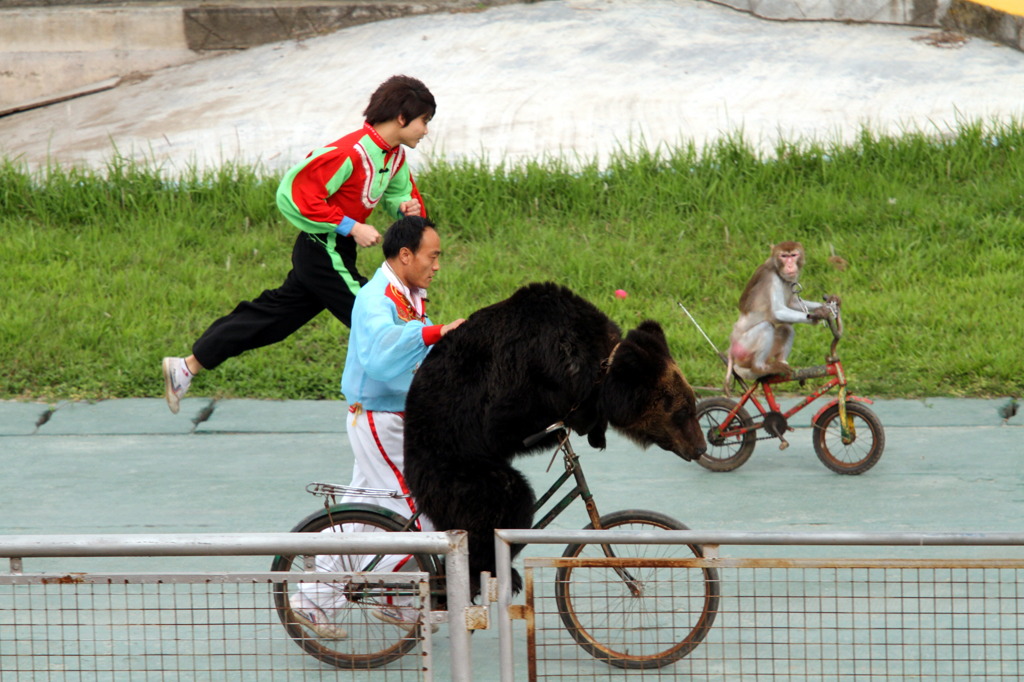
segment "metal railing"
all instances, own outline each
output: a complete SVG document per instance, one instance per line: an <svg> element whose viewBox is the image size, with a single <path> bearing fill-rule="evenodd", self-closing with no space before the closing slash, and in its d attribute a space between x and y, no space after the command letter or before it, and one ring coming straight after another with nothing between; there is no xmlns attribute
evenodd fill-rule
<svg viewBox="0 0 1024 682"><path fill-rule="evenodd" d="M264 556L293 555L428 553L446 556L449 613L466 614L470 605L466 536L461 530L447 533L304 533L232 534L0 536L0 556L9 563L9 572L0 574L0 678L36 680L193 680L336 679L339 671L326 667L295 646L277 618L273 604L275 586L282 584L283 574L270 571L98 572L66 570L51 572L28 572L32 559L72 558ZM422 628L419 654L403 657L373 678L384 680L432 680L430 628ZM420 595L430 595L427 573L287 573L286 581L346 583L354 579L421 584ZM470 631L464 619L449 618L452 680L470 681ZM422 610L430 609L428 596L416 602Z"/></svg>
<svg viewBox="0 0 1024 682"><path fill-rule="evenodd" d="M777 680L1017 680L1024 674L1024 533L786 533L655 531L650 532L505 530L496 532L497 570L502 681L513 680L513 621L526 621L530 680L639 677L644 679ZM662 622L680 618L679 596L694 587L678 580L682 569L715 568L718 583L713 623L702 640L688 654L661 667L627 672L599 660L576 641L565 615L565 569L606 566L599 574L623 587L608 566L669 568L635 575L656 576L667 585L644 583L644 590L664 595ZM510 547L519 544L531 545L523 554L551 556L536 544L703 546L703 558L523 558L526 606L512 605ZM622 614L603 613L613 638L616 618L625 623L637 600L626 597L621 603ZM849 548L856 545L858 558L848 558ZM613 602L602 596L602 607Z"/></svg>
<svg viewBox="0 0 1024 682"><path fill-rule="evenodd" d="M530 680L561 678L748 680L769 679L844 680L848 679L1009 680L1024 674L1024 533L772 533L665 531L515 531L496 532L500 677L505 682L514 680L513 629L520 620L526 620ZM8 560L9 572L0 574L0 678L47 680L278 679L336 679L340 672L311 658L291 641L273 612L273 591L282 574L271 572L115 572L64 571L30 572L25 569L60 558L123 557L254 556L391 553L446 554L452 680L470 680L470 612L466 545L463 533L370 533L354 535L279 533L227 535L0 536L0 556ZM668 620L678 617L690 585L674 569L714 569L716 587L713 620L697 645L677 660L650 669L626 670L608 665L578 644L559 605L558 576L567 566L578 574L607 565L657 567L643 588L661 596ZM662 551L680 545L702 545L703 557L562 557L541 545L646 545ZM423 628L421 648L367 675L376 680L432 679L430 628ZM528 544L523 560L526 603L512 603L510 545ZM309 581L348 580L352 575L309 572ZM426 574L404 574L402 580L426 580ZM856 559L838 555L853 551L839 547L858 547ZM653 627L645 636L656 638L664 634Z"/></svg>

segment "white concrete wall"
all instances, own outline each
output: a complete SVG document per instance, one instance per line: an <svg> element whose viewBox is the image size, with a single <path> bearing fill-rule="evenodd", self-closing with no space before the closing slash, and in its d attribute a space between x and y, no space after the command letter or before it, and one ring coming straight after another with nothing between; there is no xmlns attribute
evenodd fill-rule
<svg viewBox="0 0 1024 682"><path fill-rule="evenodd" d="M200 59L203 54L188 48L186 4L131 6L56 6L0 9L0 112L115 78L154 71ZM709 0L753 15L772 20L816 20L898 24L939 27L954 0ZM482 4L489 5L513 3L518 0L490 0L479 4L466 0L430 0L423 3L400 3L403 12L423 13L430 4L439 7ZM227 26L245 34L245 2L238 3L238 17L220 18L220 28ZM1021 47L1020 21L1006 29L1016 33L1016 41L1000 37L1002 42ZM258 18L249 17L255 28L287 32L288 26L264 26ZM338 4L337 11L364 11L352 8L361 3ZM284 7L305 6L297 0L281 0ZM218 26L201 26L219 35ZM199 50L206 41L192 41Z"/></svg>
<svg viewBox="0 0 1024 682"><path fill-rule="evenodd" d="M183 14L180 7L126 8L51 7L0 10L0 110L116 77L148 72L198 59L199 55L186 46Z"/></svg>

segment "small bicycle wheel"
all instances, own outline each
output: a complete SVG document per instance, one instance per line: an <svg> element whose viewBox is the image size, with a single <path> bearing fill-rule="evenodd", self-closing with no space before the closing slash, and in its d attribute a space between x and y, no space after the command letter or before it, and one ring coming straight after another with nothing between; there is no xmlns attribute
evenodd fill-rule
<svg viewBox="0 0 1024 682"><path fill-rule="evenodd" d="M719 579L717 570L712 568L629 566L623 568L601 567L562 567L557 572L555 590L556 603L563 623L577 643L592 656L612 666L628 669L651 669L666 666L689 654L705 637L717 615L719 599ZM701 547L694 545L618 545L612 546L574 544L567 547L562 557L604 558L606 546L614 557L628 559L690 558L704 556ZM641 510L613 512L599 519L602 529L643 531L660 530L687 530L686 526L667 515Z"/></svg>
<svg viewBox="0 0 1024 682"><path fill-rule="evenodd" d="M847 426L845 435L839 417L839 404L834 405L826 409L814 423L813 443L816 454L825 466L836 473L852 475L863 473L873 467L881 457L885 443L884 429L874 412L862 404L854 402L846 402Z"/></svg>
<svg viewBox="0 0 1024 682"><path fill-rule="evenodd" d="M366 669L382 666L401 657L416 645L420 638L420 625L411 627L386 621L379 617L383 608L395 608L396 601L411 595L411 591L389 585L315 583L315 570L341 572L366 570L376 557L367 555L338 555L334 556L276 556L270 570L296 573L295 580L284 580L273 585L275 608L287 632L299 646L316 659L339 668ZM404 520L392 512L367 505L353 506L346 509L323 510L308 517L294 528L293 532L394 532L403 530ZM383 555L378 562L378 570L423 571L434 577L437 573L435 558L430 555ZM320 606L331 616L326 628L339 628L330 634L344 638L327 638L300 621L293 609L307 599Z"/></svg>
<svg viewBox="0 0 1024 682"><path fill-rule="evenodd" d="M700 465L712 471L722 472L734 470L746 462L753 453L756 439L754 430L748 430L740 434L725 436L720 435L719 428L736 406L736 402L726 398L708 398L698 402L696 414L699 423L704 430L708 447L707 452L697 461ZM740 408L727 426L730 431L741 428L748 428L754 423L745 409Z"/></svg>

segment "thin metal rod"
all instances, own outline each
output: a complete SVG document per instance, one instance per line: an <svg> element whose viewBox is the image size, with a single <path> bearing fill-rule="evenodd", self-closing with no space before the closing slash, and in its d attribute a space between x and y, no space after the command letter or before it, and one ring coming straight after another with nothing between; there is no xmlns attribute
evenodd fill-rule
<svg viewBox="0 0 1024 682"><path fill-rule="evenodd" d="M280 533L198 534L107 534L85 535L0 535L0 557L65 557L267 555L412 553L445 554L449 548L448 534L437 532L380 533L372 532L333 534L332 533Z"/></svg>
<svg viewBox="0 0 1024 682"><path fill-rule="evenodd" d="M720 355L722 354L714 343L704 331L684 305L680 302L676 301L678 305L689 318L700 332L715 351Z"/></svg>

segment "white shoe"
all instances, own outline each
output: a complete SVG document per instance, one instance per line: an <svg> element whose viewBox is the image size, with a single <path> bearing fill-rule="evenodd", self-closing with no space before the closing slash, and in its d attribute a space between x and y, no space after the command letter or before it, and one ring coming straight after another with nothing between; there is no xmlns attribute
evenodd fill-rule
<svg viewBox="0 0 1024 682"><path fill-rule="evenodd" d="M193 374L189 372L183 358L173 357L165 357L162 362L162 366L165 385L165 396L170 410L174 415L179 412L181 399L189 389Z"/></svg>
<svg viewBox="0 0 1024 682"><path fill-rule="evenodd" d="M383 607L370 611L371 615L381 621L402 627L410 632L420 624L420 611L410 607ZM438 632L440 626L436 623L431 623L431 630L432 634Z"/></svg>
<svg viewBox="0 0 1024 682"><path fill-rule="evenodd" d="M293 621L307 628L320 638L334 640L344 639L348 637L347 631L339 625L332 623L324 611L315 605L301 593L297 593L288 598Z"/></svg>

